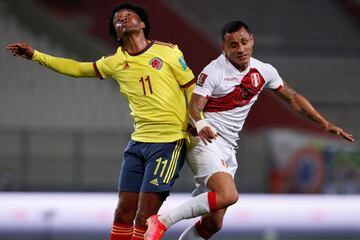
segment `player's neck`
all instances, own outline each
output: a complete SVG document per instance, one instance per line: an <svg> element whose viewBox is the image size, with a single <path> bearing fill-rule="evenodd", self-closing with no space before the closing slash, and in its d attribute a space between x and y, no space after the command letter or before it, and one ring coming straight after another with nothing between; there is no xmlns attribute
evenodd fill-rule
<svg viewBox="0 0 360 240"><path fill-rule="evenodd" d="M232 64L235 68L241 72L245 71L248 67L249 65L249 63L241 65L237 64L234 62L224 53L225 58L231 63L229 64Z"/></svg>
<svg viewBox="0 0 360 240"><path fill-rule="evenodd" d="M248 64L240 65L235 63L230 60L229 60L232 65L241 72L245 71L248 67Z"/></svg>
<svg viewBox="0 0 360 240"><path fill-rule="evenodd" d="M149 43L149 41L143 36L145 35L138 35L132 34L132 35L126 38L125 37L123 41L124 43L124 50L125 48L127 52L131 54L137 53L141 51L147 47Z"/></svg>

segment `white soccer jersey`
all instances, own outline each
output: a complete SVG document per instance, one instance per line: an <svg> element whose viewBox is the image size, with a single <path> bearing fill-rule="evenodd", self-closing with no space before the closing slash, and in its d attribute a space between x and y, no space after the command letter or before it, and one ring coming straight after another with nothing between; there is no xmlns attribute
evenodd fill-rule
<svg viewBox="0 0 360 240"><path fill-rule="evenodd" d="M281 89L283 85L282 79L275 68L272 65L264 63L254 58L250 58L250 62L248 68L242 72L235 68L223 54L205 67L203 71L199 74L196 87L194 93L206 97L208 101L204 109L204 115L207 120L218 132L225 139L235 146L237 146L238 135L241 130L251 108L257 99L259 94L265 87L270 89L277 90Z"/></svg>

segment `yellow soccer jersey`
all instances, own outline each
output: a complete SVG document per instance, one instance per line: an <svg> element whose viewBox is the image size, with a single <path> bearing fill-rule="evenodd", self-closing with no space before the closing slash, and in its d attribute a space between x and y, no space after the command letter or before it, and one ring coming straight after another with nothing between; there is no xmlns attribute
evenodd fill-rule
<svg viewBox="0 0 360 240"><path fill-rule="evenodd" d="M186 137L186 100L181 87L189 84L194 78L193 73L187 66L182 53L176 45L155 41L151 41L146 49L136 54L130 54L119 47L115 55L104 57L94 63L94 67L97 72L99 78L106 78L111 77L117 81L120 87L120 92L127 97L131 111L131 115L134 121L135 129L131 138L136 141L145 142L171 142Z"/></svg>

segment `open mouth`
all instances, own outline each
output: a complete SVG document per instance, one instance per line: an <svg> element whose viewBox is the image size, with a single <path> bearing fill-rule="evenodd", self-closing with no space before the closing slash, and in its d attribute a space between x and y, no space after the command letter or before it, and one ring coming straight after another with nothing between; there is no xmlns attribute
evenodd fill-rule
<svg viewBox="0 0 360 240"><path fill-rule="evenodd" d="M116 28L122 28L126 27L127 23L128 22L117 22L115 25Z"/></svg>

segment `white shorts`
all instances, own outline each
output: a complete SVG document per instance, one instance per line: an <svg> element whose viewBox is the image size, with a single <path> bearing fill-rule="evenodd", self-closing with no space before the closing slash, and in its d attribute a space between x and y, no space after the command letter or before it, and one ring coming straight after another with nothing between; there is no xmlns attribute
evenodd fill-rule
<svg viewBox="0 0 360 240"><path fill-rule="evenodd" d="M230 174L234 179L234 176L238 166L236 158L236 152L233 146L231 145L225 140L222 137L218 136L216 140L214 140L206 146L199 137L192 137L191 139L193 147L189 147L187 154L187 162L193 173L196 186L196 188L191 195L195 196L201 193L209 191L209 190L206 186L209 179L212 175L218 172L225 172Z"/></svg>

